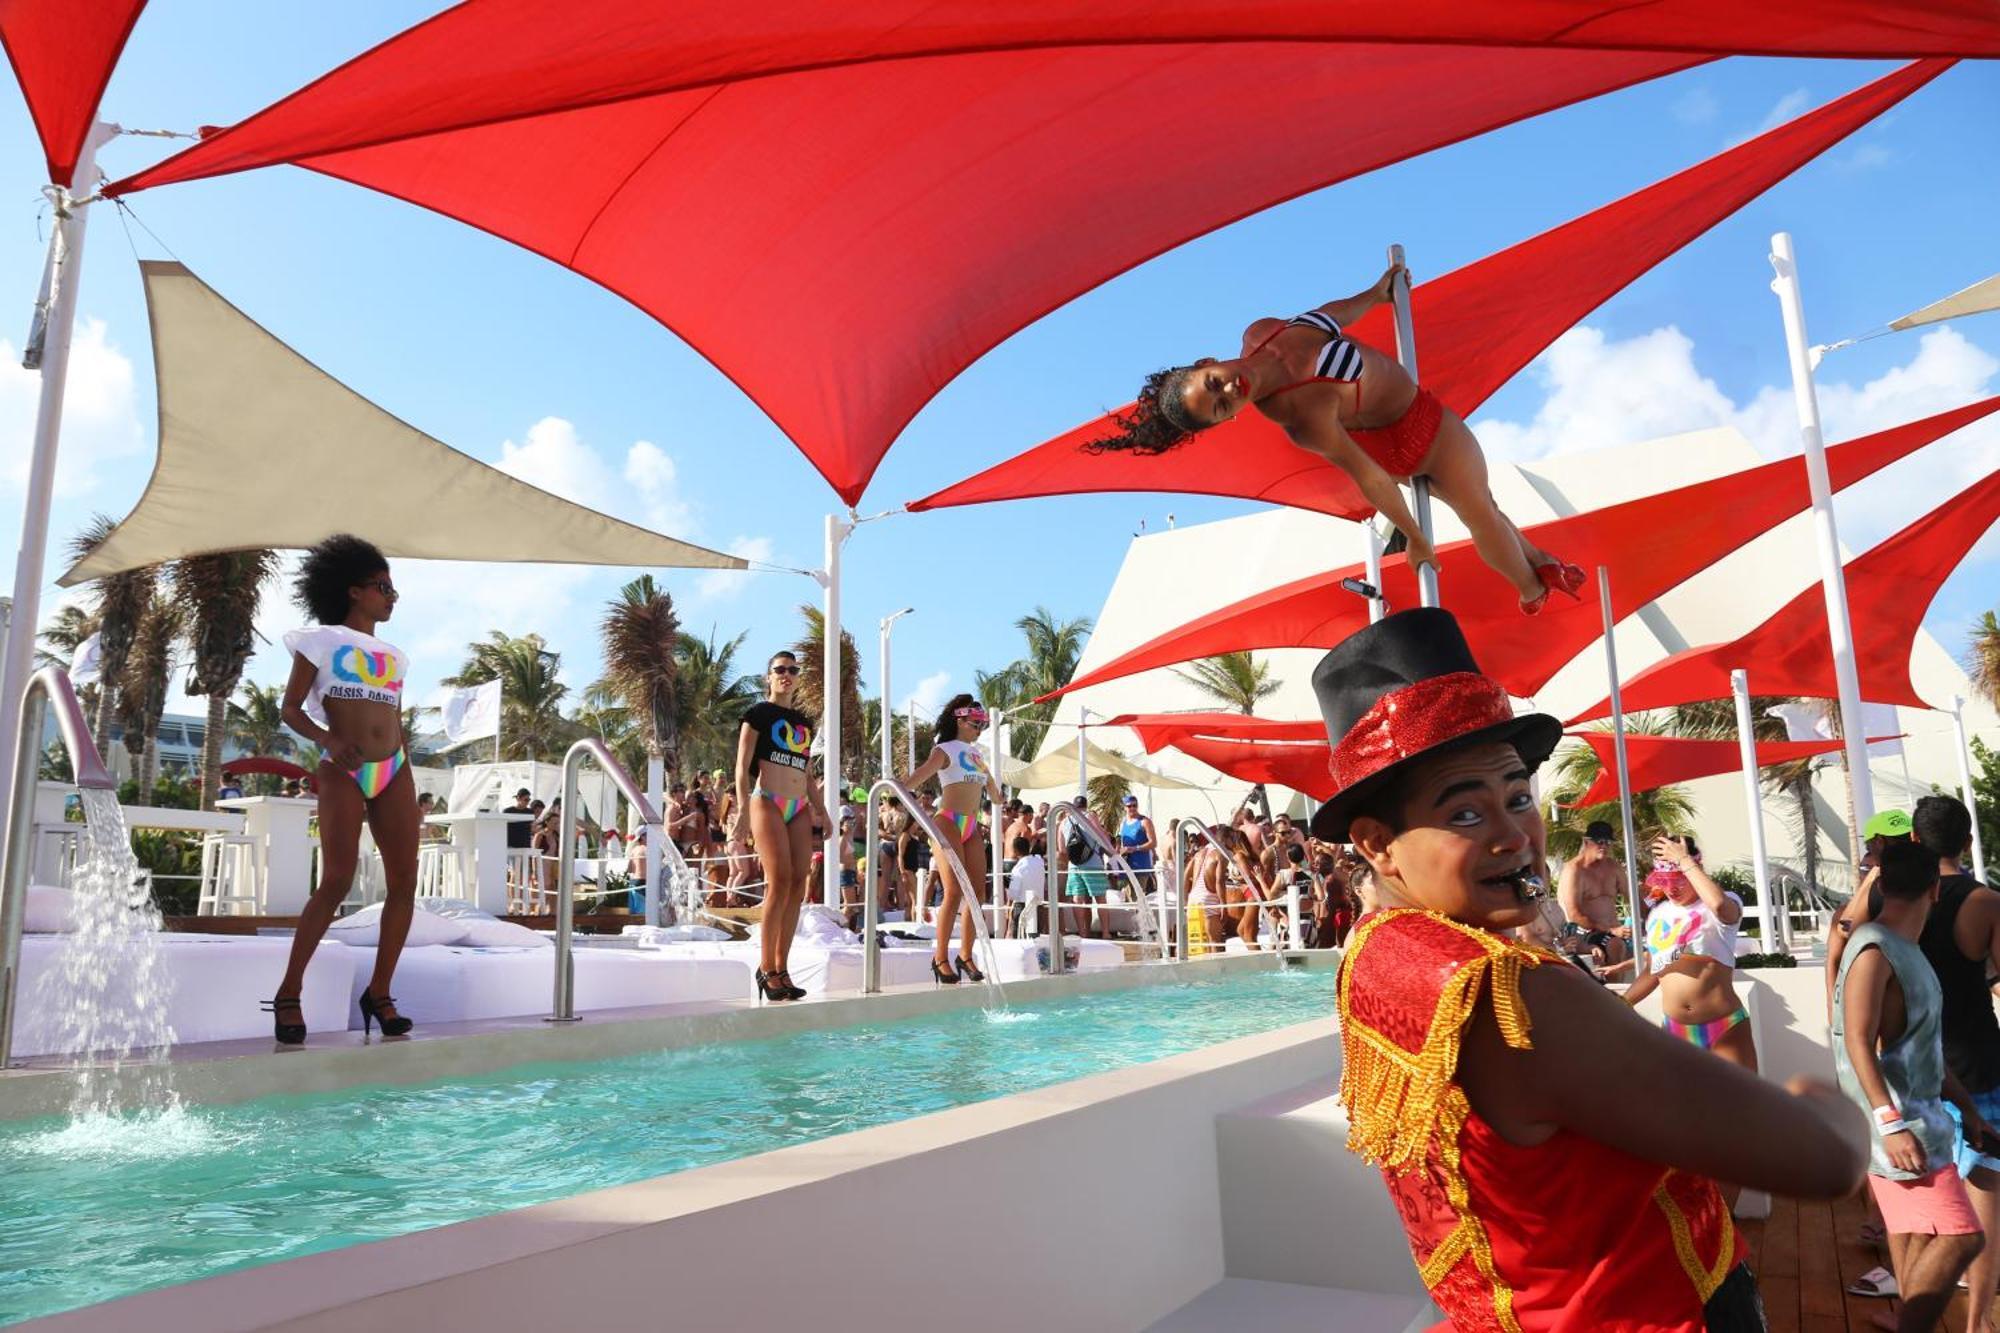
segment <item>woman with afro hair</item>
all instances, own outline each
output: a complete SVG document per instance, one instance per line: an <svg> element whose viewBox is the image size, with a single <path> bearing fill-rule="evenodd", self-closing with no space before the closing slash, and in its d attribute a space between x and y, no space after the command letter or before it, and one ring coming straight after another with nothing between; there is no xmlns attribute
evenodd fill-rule
<svg viewBox="0 0 2000 1333"><path fill-rule="evenodd" d="M413 1022L399 1013L388 989L413 918L420 819L401 726L401 697L409 662L403 651L375 635L380 624L391 617L398 597L385 558L375 546L356 536L339 533L309 550L294 585L294 599L318 624L283 636L293 661L281 708L284 724L324 751L316 779L321 844L320 879L301 913L286 972L272 1002L276 1040L284 1044L301 1044L307 1035L299 1002L306 968L349 888L356 869L361 827L365 819L381 855L386 889L373 976L358 1000L365 1032L378 1023L386 1037L407 1034Z"/></svg>
<svg viewBox="0 0 2000 1333"><path fill-rule="evenodd" d="M1289 320L1259 318L1244 331L1240 356L1226 361L1205 358L1149 376L1120 434L1085 446L1091 453L1126 451L1155 456L1177 447L1199 432L1253 408L1284 429L1295 446L1333 462L1351 477L1365 498L1407 538L1410 566L1435 562L1434 552L1406 506L1397 482L1424 475L1466 526L1483 561L1515 586L1524 615L1539 614L1552 590L1577 598L1585 580L1584 571L1534 546L1498 508L1489 488L1486 460L1470 428L1394 360L1344 334L1343 328L1389 298L1401 266L1393 266L1367 291L1327 303Z"/></svg>

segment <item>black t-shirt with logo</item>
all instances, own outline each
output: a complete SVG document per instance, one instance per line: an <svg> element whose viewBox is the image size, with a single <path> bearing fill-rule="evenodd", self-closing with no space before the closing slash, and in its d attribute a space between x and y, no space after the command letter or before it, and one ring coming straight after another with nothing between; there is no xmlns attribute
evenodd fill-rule
<svg viewBox="0 0 2000 1333"><path fill-rule="evenodd" d="M745 712L742 721L752 729L754 737L753 765L770 763L804 773L808 770L812 728L807 716L797 710L767 700L758 702ZM759 770L753 766L753 778Z"/></svg>

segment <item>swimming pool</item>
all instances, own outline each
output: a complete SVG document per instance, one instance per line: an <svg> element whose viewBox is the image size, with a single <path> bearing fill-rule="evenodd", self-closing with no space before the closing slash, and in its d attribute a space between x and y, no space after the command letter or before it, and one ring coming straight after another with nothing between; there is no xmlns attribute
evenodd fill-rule
<svg viewBox="0 0 2000 1333"><path fill-rule="evenodd" d="M0 1208L0 1322L13 1322L162 1285L413 1231L814 1140L1095 1074L1332 1014L1334 977L1330 970L1294 970L1158 985L1017 1007L992 1017L975 1010L585 1063L540 1063L447 1083L268 1099L130 1123L21 1122L0 1132L9 1177Z"/></svg>

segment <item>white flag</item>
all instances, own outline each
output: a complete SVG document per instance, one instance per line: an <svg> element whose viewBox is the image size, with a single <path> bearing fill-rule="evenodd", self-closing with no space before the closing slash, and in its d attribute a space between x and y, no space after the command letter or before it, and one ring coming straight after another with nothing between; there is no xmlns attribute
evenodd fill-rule
<svg viewBox="0 0 2000 1333"><path fill-rule="evenodd" d="M102 677L102 665L100 636L94 633L79 645L74 654L68 675L72 686L80 688L98 683Z"/></svg>
<svg viewBox="0 0 2000 1333"><path fill-rule="evenodd" d="M1896 706L1865 702L1861 706L1863 737L1887 736L1892 738L1868 746L1867 752L1870 757L1888 757L1900 755L1903 749Z"/></svg>
<svg viewBox="0 0 2000 1333"><path fill-rule="evenodd" d="M1821 703L1812 699L1769 707L1765 715L1781 719L1785 723L1788 740L1793 742L1827 740L1833 737L1832 726Z"/></svg>
<svg viewBox="0 0 2000 1333"><path fill-rule="evenodd" d="M447 747L470 741L498 736L501 710L501 681L497 679L476 686L451 690L443 701L440 711Z"/></svg>

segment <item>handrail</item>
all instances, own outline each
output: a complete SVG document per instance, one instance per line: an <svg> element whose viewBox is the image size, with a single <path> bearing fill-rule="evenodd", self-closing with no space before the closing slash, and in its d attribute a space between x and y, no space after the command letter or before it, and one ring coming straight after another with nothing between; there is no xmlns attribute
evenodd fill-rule
<svg viewBox="0 0 2000 1333"><path fill-rule="evenodd" d="M980 945L984 947L987 983L997 995L998 957L977 900L977 887L969 877L961 857L906 786L892 778L883 777L869 789L866 814L866 846L873 850L879 845L880 799L885 793L895 798L938 851L945 856L961 887L961 910L970 912ZM863 993L880 993L880 885L885 877L871 864L870 873L863 877ZM938 929L949 933L958 926L956 919L938 924Z"/></svg>
<svg viewBox="0 0 2000 1333"><path fill-rule="evenodd" d="M556 928L553 1011L545 1022L577 1022L574 1004L573 947L574 911L574 866L577 825L578 779L583 759L596 758L600 768L638 812L644 825L657 828L662 822L639 786L602 741L588 736L575 742L566 753L562 764L563 779L562 814L556 868ZM663 849L671 843L662 837Z"/></svg>
<svg viewBox="0 0 2000 1333"><path fill-rule="evenodd" d="M1173 821L1170 828L1175 864L1174 868L1180 917L1180 958L1188 958L1186 932L1186 900L1185 855L1181 839L1183 831L1190 828L1227 862L1232 855L1213 835L1206 824L1197 818L1182 818ZM1287 918L1285 935L1286 947L1293 950L1302 948L1297 882L1295 878L1287 884L1286 904ZM1268 901L1260 898L1257 903L1260 913L1270 905Z"/></svg>
<svg viewBox="0 0 2000 1333"><path fill-rule="evenodd" d="M1166 954L1164 942L1154 937L1153 923L1138 876L1124 856L1122 843L1115 842L1088 811L1068 802L1060 802L1051 807L1048 829L1050 851L1061 844L1062 826L1065 821L1082 830L1087 841L1094 845L1107 866L1107 877L1111 869L1118 870L1138 895L1136 911L1142 948L1151 945L1163 960ZM1051 853L1047 863L1050 887L1051 933L1051 971L1060 973L1063 967L1063 955L1060 947L1059 898L1054 892L1056 885L1055 857Z"/></svg>
<svg viewBox="0 0 2000 1333"><path fill-rule="evenodd" d="M117 784L104 769L68 676L58 667L46 667L29 676L20 706L20 725L13 762L13 798L6 822L4 868L0 870L0 1069L4 1069L10 1059L28 883L34 856L33 820L42 732L52 703L59 735L69 756L77 788L116 791ZM16 632L31 632L32 626L20 626Z"/></svg>

